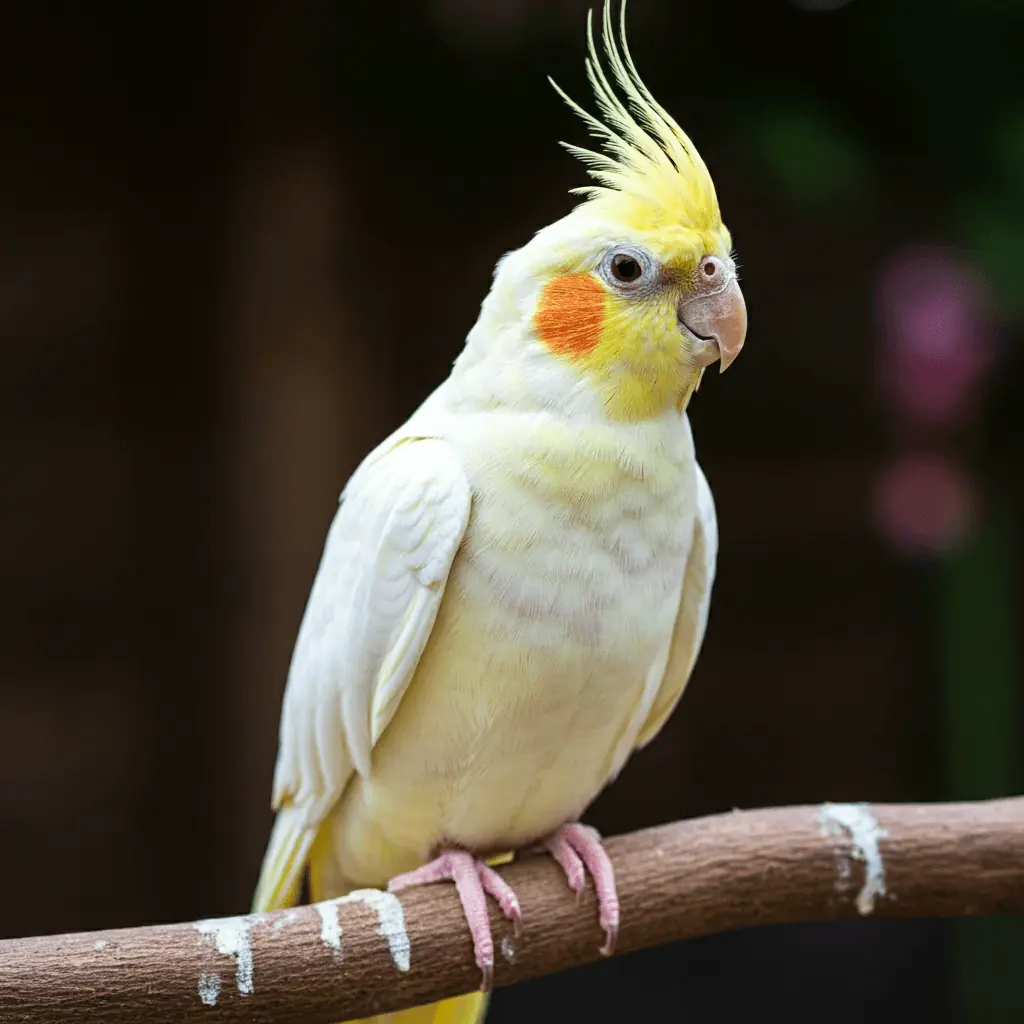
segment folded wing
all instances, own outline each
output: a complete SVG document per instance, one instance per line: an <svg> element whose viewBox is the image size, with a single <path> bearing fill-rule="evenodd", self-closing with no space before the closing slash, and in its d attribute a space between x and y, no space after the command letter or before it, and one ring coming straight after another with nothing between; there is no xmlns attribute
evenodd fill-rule
<svg viewBox="0 0 1024 1024"><path fill-rule="evenodd" d="M701 468L697 465L696 511L693 541L686 567L679 609L667 663L658 692L637 741L637 747L643 747L657 735L676 706L690 677L702 644L706 628L717 556L718 534L715 508L710 488Z"/></svg>
<svg viewBox="0 0 1024 1024"><path fill-rule="evenodd" d="M349 481L330 529L293 653L284 699L273 798L278 814L265 857L254 903L256 911L273 909L294 902L318 827L339 799L353 771L365 776L370 773L372 749L392 718L410 682L434 624L454 557L464 537L471 506L471 491L459 460L445 440L409 437L372 454Z"/></svg>

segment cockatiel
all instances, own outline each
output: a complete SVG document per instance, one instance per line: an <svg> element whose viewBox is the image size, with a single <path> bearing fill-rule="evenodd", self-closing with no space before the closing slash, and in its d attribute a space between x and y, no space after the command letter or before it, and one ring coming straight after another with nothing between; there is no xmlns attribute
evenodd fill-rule
<svg viewBox="0 0 1024 1024"><path fill-rule="evenodd" d="M717 532L713 498L695 455L686 407L708 365L730 366L745 340L746 311L713 183L694 145L642 83L627 48L623 7L617 39L606 2L600 54L588 19L588 74L602 120L557 90L603 144L603 152L566 146L586 163L596 184L577 190L586 200L497 264L492 287L450 375L405 423L365 458L343 491L297 637L284 699L273 799L278 812L254 900L257 912L280 908L296 900L307 866L314 900L364 887L401 888L448 879L456 882L483 977L482 992L384 1017L395 1022L471 1022L482 1020L495 957L485 900L489 894L514 923L521 917L517 896L484 859L538 845L550 851L577 892L591 875L610 954L620 921L613 871L596 832L577 820L632 753L655 737L683 693L703 639L716 560Z"/></svg>

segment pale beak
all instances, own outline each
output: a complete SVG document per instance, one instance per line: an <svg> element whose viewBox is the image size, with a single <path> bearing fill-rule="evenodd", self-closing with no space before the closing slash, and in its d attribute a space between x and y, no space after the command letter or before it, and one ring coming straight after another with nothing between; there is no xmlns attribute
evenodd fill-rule
<svg viewBox="0 0 1024 1024"><path fill-rule="evenodd" d="M679 322L700 342L705 342L705 348L695 353L701 365L708 365L716 359L720 361L720 372L724 372L736 358L744 343L747 324L747 316L744 298L737 281L734 277L727 286L718 292L689 299L679 310Z"/></svg>

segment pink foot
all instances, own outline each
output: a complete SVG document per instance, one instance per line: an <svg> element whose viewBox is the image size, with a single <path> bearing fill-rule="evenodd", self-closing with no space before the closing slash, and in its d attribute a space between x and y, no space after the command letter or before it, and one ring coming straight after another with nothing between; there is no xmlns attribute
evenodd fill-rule
<svg viewBox="0 0 1024 1024"><path fill-rule="evenodd" d="M494 898L507 918L511 920L517 937L522 931L522 916L518 900L513 890L494 870L465 851L452 850L441 853L435 860L419 868L395 877L388 883L388 891L395 892L409 887L449 880L454 881L472 937L476 962L483 974L481 991L488 992L493 987L494 948L486 902L486 894Z"/></svg>
<svg viewBox="0 0 1024 1024"><path fill-rule="evenodd" d="M618 939L620 912L613 867L602 845L600 836L594 828L578 823L563 825L543 844L564 871L570 888L580 897L585 887L585 876L588 871L593 880L598 904L600 925L605 932L606 940L601 952L605 955L612 955Z"/></svg>

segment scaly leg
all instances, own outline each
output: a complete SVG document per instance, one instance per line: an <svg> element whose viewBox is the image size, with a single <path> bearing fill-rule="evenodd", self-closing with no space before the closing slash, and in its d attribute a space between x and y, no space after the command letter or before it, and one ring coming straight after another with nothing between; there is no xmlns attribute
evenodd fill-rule
<svg viewBox="0 0 1024 1024"><path fill-rule="evenodd" d="M486 902L486 894L494 898L507 918L512 921L517 936L522 932L522 917L518 899L509 885L491 868L465 851L451 850L443 852L434 860L419 868L395 877L388 883L388 891L396 892L409 887L447 880L454 881L472 937L476 962L483 974L481 990L487 992L493 987L494 948Z"/></svg>
<svg viewBox="0 0 1024 1024"><path fill-rule="evenodd" d="M589 873L593 879L598 905L600 925L605 932L606 940L601 952L605 955L612 955L616 946L619 928L620 911L613 867L602 845L600 836L594 828L578 823L563 825L543 844L564 871L570 888L580 897L585 885L585 873Z"/></svg>
<svg viewBox="0 0 1024 1024"><path fill-rule="evenodd" d="M512 921L517 936L522 932L522 916L519 902L512 888L490 867L466 851L448 849L426 865L395 877L388 883L388 891L395 892L410 887L448 880L454 881L472 937L476 962L483 974L481 990L487 993L493 986L494 946L486 902L487 894L495 899L508 919ZM599 923L605 933L606 941L601 951L605 956L613 953L618 938L620 911L613 868L595 829L578 823L570 823L556 830L542 845L564 870L570 888L579 898L584 890L587 872L593 878L598 903Z"/></svg>

